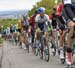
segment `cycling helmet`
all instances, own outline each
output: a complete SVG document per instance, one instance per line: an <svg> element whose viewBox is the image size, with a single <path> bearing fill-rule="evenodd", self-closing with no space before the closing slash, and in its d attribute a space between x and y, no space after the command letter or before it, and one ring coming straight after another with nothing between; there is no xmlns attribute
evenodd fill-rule
<svg viewBox="0 0 75 68"><path fill-rule="evenodd" d="M41 7L37 9L37 12L40 13L44 13L45 12L45 8L43 7Z"/></svg>

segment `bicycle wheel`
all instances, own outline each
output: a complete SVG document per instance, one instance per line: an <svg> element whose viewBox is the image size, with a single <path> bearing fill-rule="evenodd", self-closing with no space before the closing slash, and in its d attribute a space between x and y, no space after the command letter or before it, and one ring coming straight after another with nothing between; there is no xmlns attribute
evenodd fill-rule
<svg viewBox="0 0 75 68"><path fill-rule="evenodd" d="M29 54L29 45L28 44L26 45L27 51Z"/></svg>
<svg viewBox="0 0 75 68"><path fill-rule="evenodd" d="M35 55L38 56L38 48L35 48Z"/></svg>
<svg viewBox="0 0 75 68"><path fill-rule="evenodd" d="M48 63L50 55L49 52L49 48L48 44L45 48L44 53L46 62L47 61Z"/></svg>
<svg viewBox="0 0 75 68"><path fill-rule="evenodd" d="M40 56L40 59L43 59L43 47L42 45L39 51L40 55L39 53Z"/></svg>

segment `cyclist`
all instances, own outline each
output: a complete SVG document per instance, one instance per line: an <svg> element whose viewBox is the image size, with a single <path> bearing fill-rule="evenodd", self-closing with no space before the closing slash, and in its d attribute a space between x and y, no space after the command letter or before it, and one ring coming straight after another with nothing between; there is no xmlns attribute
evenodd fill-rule
<svg viewBox="0 0 75 68"><path fill-rule="evenodd" d="M22 41L23 45L25 45L24 49L26 49L27 45L28 34L29 24L29 18L27 14L25 16L24 14L22 21L21 20L22 25L22 29L23 39L23 43Z"/></svg>
<svg viewBox="0 0 75 68"><path fill-rule="evenodd" d="M13 33L13 29L12 31L13 25L11 23L10 28L11 35Z"/></svg>
<svg viewBox="0 0 75 68"><path fill-rule="evenodd" d="M65 20L66 18L66 23L69 28L68 38L67 43L67 47L66 58L66 62L68 65L72 65L73 63L72 51L71 46L72 48L72 38L75 24L75 11L74 13L75 7L75 0L63 0L64 8L63 6L65 13L64 14ZM65 16L66 13L67 16Z"/></svg>
<svg viewBox="0 0 75 68"><path fill-rule="evenodd" d="M59 3L56 8L56 13L57 21L59 25L59 32L60 36L59 41L59 46L58 50L60 54L58 55L60 55L60 59L63 60L63 64L65 61L64 49L65 43L64 45L65 41L64 43L65 39L64 41L66 32L66 25L65 27L66 23L65 25L66 22L62 14L63 6L63 4L61 3Z"/></svg>
<svg viewBox="0 0 75 68"><path fill-rule="evenodd" d="M14 31L13 24L11 24L10 27L11 39L12 41L13 37L13 33Z"/></svg>
<svg viewBox="0 0 75 68"><path fill-rule="evenodd" d="M46 25L48 23L50 26L50 20L48 15L46 14L45 13L45 8L43 7L38 8L37 10L39 14L36 16L35 21L37 24L37 25L41 30L41 31L45 32L46 30ZM47 23L46 23L46 22L47 22Z"/></svg>
<svg viewBox="0 0 75 68"><path fill-rule="evenodd" d="M51 46L52 50L52 52L55 56L56 51L55 46L56 48L54 41L55 43L55 33L57 28L56 15L56 8L54 6L53 11L53 12L50 17L52 28L52 48ZM54 32L54 30L55 30L55 31Z"/></svg>
<svg viewBox="0 0 75 68"><path fill-rule="evenodd" d="M9 40L10 34L10 29L11 28L7 27L6 32L7 36L7 40Z"/></svg>
<svg viewBox="0 0 75 68"><path fill-rule="evenodd" d="M42 36L44 35L47 29L46 27L47 24L49 24L50 25L50 19L49 19L49 16L47 14L45 14L45 8L44 7L41 7L36 10L40 13L36 16L35 21L37 25L37 28L39 28L42 31ZM44 47L44 46L43 47ZM44 48L45 49L45 48Z"/></svg>
<svg viewBox="0 0 75 68"><path fill-rule="evenodd" d="M24 15L23 18L22 22L21 20L23 31L26 31L27 32L29 25L29 20L27 15Z"/></svg>
<svg viewBox="0 0 75 68"><path fill-rule="evenodd" d="M29 21L30 23L31 28L32 40L32 50L34 53L34 49L33 46L34 42L35 30L35 19L37 14L38 14L37 10L35 10L35 13L31 16Z"/></svg>

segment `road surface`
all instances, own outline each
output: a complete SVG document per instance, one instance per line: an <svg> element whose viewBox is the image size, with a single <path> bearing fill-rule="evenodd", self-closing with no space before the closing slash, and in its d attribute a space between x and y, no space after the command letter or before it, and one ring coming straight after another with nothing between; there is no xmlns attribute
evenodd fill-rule
<svg viewBox="0 0 75 68"><path fill-rule="evenodd" d="M43 59L42 61L39 56L35 56L32 52L28 53L27 54L27 50L26 52L25 50L20 48L19 46L13 45L10 43L6 41L4 42L3 51L3 55L2 64L2 68L66 68L66 64L61 64L60 60L58 55L54 56L51 55L50 57L50 61L48 62L47 62Z"/></svg>

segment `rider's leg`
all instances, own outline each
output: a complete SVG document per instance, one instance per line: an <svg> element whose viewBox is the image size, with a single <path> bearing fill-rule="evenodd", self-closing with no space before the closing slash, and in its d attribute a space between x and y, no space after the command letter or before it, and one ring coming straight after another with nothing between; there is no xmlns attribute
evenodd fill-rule
<svg viewBox="0 0 75 68"><path fill-rule="evenodd" d="M34 30L31 31L32 37L32 52L34 52L34 39L35 35Z"/></svg>
<svg viewBox="0 0 75 68"><path fill-rule="evenodd" d="M60 57L60 59L64 59L64 44L65 32L67 31L63 30L59 30L61 31L58 33L60 33L59 44Z"/></svg>
<svg viewBox="0 0 75 68"><path fill-rule="evenodd" d="M52 52L55 53L55 38L54 31L52 31L52 42L51 40L52 44L52 48L51 46L52 49ZM53 28L53 30L54 30L54 29Z"/></svg>
<svg viewBox="0 0 75 68"><path fill-rule="evenodd" d="M73 23L75 22L70 21L68 24L69 30L68 36L67 40L68 38L67 43L68 45L66 55L66 60L67 64L71 65L72 63L73 65L72 53L72 48L71 50L72 43L72 39L74 28L73 28L75 24Z"/></svg>

